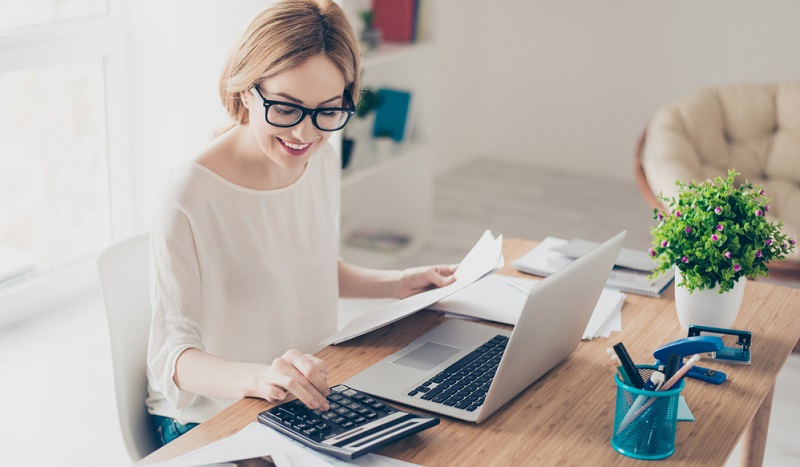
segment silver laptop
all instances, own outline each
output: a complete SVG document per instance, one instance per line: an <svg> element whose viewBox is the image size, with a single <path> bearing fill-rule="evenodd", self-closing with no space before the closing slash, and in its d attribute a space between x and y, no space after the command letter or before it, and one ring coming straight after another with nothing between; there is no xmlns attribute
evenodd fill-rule
<svg viewBox="0 0 800 467"><path fill-rule="evenodd" d="M512 332L483 324L454 319L448 319L401 350L350 378L343 384L372 395L443 415L478 423L485 419L567 357L577 348L626 236L624 231L532 287L518 321Z"/></svg>

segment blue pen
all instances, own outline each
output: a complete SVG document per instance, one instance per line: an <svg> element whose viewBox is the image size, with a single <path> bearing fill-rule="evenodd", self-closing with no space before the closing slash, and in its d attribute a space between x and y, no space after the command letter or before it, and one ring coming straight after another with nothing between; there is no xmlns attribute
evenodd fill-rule
<svg viewBox="0 0 800 467"><path fill-rule="evenodd" d="M660 367L659 370L653 371L648 381L645 385L644 390L647 391L657 391L666 380L662 367Z"/></svg>

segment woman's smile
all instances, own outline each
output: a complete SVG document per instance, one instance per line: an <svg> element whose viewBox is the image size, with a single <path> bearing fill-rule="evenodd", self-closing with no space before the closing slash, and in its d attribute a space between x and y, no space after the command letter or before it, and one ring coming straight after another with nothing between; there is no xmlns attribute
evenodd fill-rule
<svg viewBox="0 0 800 467"><path fill-rule="evenodd" d="M275 138L281 143L281 145L283 148L289 155L298 157L304 155L312 145L312 143L308 143L292 142L284 140L278 137Z"/></svg>

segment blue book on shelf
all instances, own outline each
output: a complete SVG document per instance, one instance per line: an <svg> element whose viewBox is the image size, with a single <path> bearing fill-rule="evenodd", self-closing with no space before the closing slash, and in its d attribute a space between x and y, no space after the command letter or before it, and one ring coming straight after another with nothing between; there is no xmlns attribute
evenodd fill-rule
<svg viewBox="0 0 800 467"><path fill-rule="evenodd" d="M373 130L374 137L389 136L394 140L398 142L402 141L405 136L410 107L411 96L410 92L382 88L377 90L381 99L380 104L377 108Z"/></svg>

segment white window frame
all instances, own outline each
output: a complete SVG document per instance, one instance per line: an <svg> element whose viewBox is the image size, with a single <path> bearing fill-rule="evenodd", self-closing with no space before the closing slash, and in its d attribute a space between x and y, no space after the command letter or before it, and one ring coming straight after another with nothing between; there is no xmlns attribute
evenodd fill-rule
<svg viewBox="0 0 800 467"><path fill-rule="evenodd" d="M102 17L80 20L73 20L0 33L0 73L85 59L102 59L104 68L105 119L109 189L110 228L111 238L120 238L135 232L137 221L131 214L136 212L133 191L135 164L128 148L130 139L126 49L123 37L123 12L124 4L122 0L108 0L108 14ZM39 273L31 277L23 277L0 284L0 325L44 311L80 298L97 289L96 259L92 257ZM106 245L97 245L98 251Z"/></svg>

